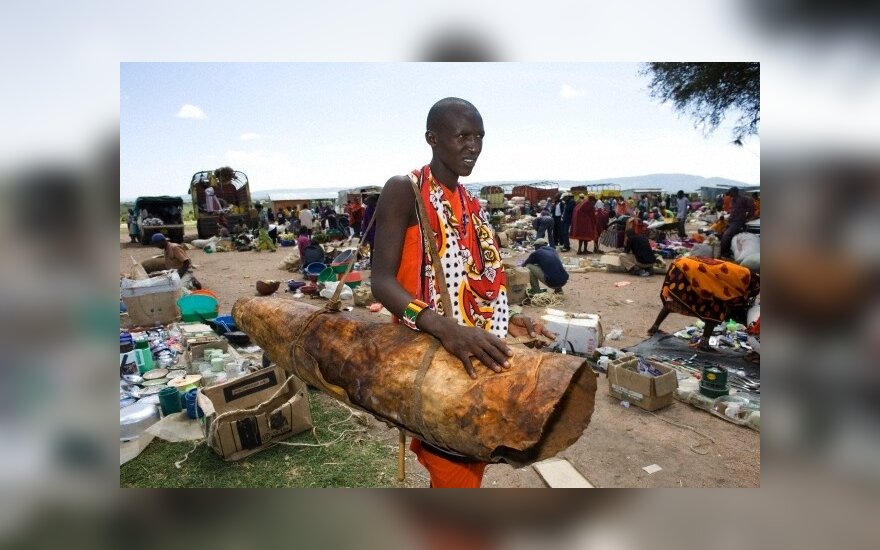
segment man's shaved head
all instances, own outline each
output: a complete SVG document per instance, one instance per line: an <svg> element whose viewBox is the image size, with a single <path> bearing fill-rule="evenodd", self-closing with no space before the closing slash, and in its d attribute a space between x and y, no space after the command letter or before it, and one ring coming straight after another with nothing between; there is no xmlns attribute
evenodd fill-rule
<svg viewBox="0 0 880 550"><path fill-rule="evenodd" d="M429 111L427 118L426 131L436 131L444 124L446 115L451 112L472 112L479 116L479 112L474 105L464 99L453 97L447 97L436 102Z"/></svg>

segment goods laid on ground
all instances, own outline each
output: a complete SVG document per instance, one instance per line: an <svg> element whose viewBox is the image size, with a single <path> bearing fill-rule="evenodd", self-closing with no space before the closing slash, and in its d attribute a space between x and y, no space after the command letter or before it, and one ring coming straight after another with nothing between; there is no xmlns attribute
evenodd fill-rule
<svg viewBox="0 0 880 550"><path fill-rule="evenodd" d="M436 446L485 461L527 464L553 456L578 440L589 423L593 410L597 379L583 358L540 352L514 345L510 370L496 374L477 363L477 380L469 379L458 359L448 353L434 337L386 322L357 321L346 313L331 313L303 303L276 298L240 298L231 311L236 324L250 335L277 365L345 403L370 412L378 418Z"/></svg>

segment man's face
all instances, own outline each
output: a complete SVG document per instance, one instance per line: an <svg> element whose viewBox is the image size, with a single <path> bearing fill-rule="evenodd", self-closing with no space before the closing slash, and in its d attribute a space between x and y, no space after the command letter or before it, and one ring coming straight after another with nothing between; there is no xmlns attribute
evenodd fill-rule
<svg viewBox="0 0 880 550"><path fill-rule="evenodd" d="M470 175L481 152L483 139L485 133L482 118L476 110L460 107L455 107L448 110L438 128L426 132L426 139L433 149L433 156L449 174L440 174L441 178L445 175L464 176Z"/></svg>

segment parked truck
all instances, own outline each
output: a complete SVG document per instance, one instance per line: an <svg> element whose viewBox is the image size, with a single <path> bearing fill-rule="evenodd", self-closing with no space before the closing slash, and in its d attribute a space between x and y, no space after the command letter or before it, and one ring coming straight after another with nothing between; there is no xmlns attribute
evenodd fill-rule
<svg viewBox="0 0 880 550"><path fill-rule="evenodd" d="M257 215L252 203L247 175L228 166L217 169L197 172L192 177L189 190L193 201L193 210L197 226L198 238L203 239L217 235L219 215L224 214L229 229L240 223L252 228L257 220Z"/></svg>
<svg viewBox="0 0 880 550"><path fill-rule="evenodd" d="M183 201L182 197L162 196L146 196L137 198L134 205L134 209L139 229L138 237L140 244L149 244L153 235L161 232L168 239L176 243L182 243L184 234Z"/></svg>

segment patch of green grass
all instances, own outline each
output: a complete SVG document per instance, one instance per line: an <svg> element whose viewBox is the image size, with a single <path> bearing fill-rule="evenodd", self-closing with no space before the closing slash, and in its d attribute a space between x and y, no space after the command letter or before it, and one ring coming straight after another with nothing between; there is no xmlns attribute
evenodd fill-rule
<svg viewBox="0 0 880 550"><path fill-rule="evenodd" d="M377 441L364 432L346 434L341 440L326 447L300 447L277 445L235 462L226 462L205 444L200 445L178 469L173 465L193 448L193 442L171 443L157 438L137 457L120 467L120 487L153 488L214 487L396 487L396 451L387 445ZM344 419L349 415L345 409L318 396L316 390L310 390L311 410L318 439L321 443L334 441L343 430L364 430L353 418L332 426L333 433L327 429L330 424ZM316 443L310 430L284 440L288 442Z"/></svg>

